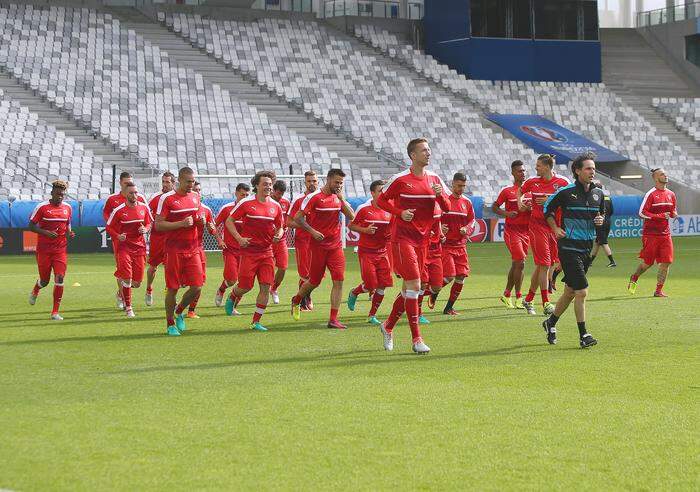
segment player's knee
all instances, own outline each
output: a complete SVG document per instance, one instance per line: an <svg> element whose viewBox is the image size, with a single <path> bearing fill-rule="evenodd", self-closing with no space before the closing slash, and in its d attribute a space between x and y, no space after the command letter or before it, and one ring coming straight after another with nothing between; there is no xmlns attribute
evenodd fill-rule
<svg viewBox="0 0 700 492"><path fill-rule="evenodd" d="M574 291L574 294L575 298L580 299L585 299L587 295L587 289L582 289Z"/></svg>
<svg viewBox="0 0 700 492"><path fill-rule="evenodd" d="M132 288L139 288L141 284L141 282L132 282Z"/></svg>
<svg viewBox="0 0 700 492"><path fill-rule="evenodd" d="M55 275L54 279L54 283L58 285L62 285L64 280L64 276L62 275Z"/></svg>
<svg viewBox="0 0 700 492"><path fill-rule="evenodd" d="M130 288L132 287L132 283L131 280L123 279L121 281L121 285L125 288Z"/></svg>
<svg viewBox="0 0 700 492"><path fill-rule="evenodd" d="M39 285L43 288L47 286L48 285L50 280L48 279L45 280L41 279L39 281Z"/></svg>
<svg viewBox="0 0 700 492"><path fill-rule="evenodd" d="M382 296L383 296L385 292L384 288L378 288L375 290L375 294Z"/></svg>
<svg viewBox="0 0 700 492"><path fill-rule="evenodd" d="M463 284L465 280L465 276L457 276L455 279L455 283L459 284Z"/></svg>

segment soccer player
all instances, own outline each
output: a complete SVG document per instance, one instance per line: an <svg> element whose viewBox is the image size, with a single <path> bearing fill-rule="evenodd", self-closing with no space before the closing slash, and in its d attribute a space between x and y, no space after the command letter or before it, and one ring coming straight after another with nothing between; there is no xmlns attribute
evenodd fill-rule
<svg viewBox="0 0 700 492"><path fill-rule="evenodd" d="M422 294L419 298L419 324L426 324L430 322L422 314L422 298L428 294L428 306L430 310L434 309L437 298L445 282L444 274L443 255L443 245L446 240L445 232L447 231L441 221L443 214L442 210L438 204L435 204L434 223L430 233L429 242L426 257L426 262L422 277Z"/></svg>
<svg viewBox="0 0 700 492"><path fill-rule="evenodd" d="M117 277L122 287L122 298L124 303L126 317L133 318L135 315L132 306L132 288L138 288L143 280L146 260L146 244L144 236L149 232L153 220L149 207L138 200L138 191L136 186L132 183L125 188L127 193L125 202L115 207L108 218L106 224L107 231L119 244L117 258Z"/></svg>
<svg viewBox="0 0 700 492"><path fill-rule="evenodd" d="M237 283L233 288L232 296L235 308L244 294L251 290L257 276L259 287L259 291L256 301L256 307L252 320L251 329L262 332L268 331L260 322L269 301L270 287L274 280L274 257L272 245L282 239L284 232L283 212L279 203L270 197L276 175L270 171L262 171L257 173L251 181L255 194L238 202L225 222L225 226L240 245L241 249L240 269ZM236 225L236 221L241 221L241 229Z"/></svg>
<svg viewBox="0 0 700 492"><path fill-rule="evenodd" d="M654 297L667 297L663 290L670 265L673 261L674 255L669 219L677 217L676 195L671 190L667 189L668 179L664 168L657 168L650 171L655 183L655 187L648 191L645 195L639 210L639 215L644 219L642 233L642 249L639 254L641 261L635 272L630 278L628 285L629 294L635 294L639 277L651 267L654 263L658 263L657 284Z"/></svg>
<svg viewBox="0 0 700 492"><path fill-rule="evenodd" d="M604 206L605 204L604 222L602 226L596 227L596 238L591 257L591 264L595 259L600 248L602 248L609 260L608 267L617 267L616 263L614 260L611 249L608 243L608 238L611 226L611 219L614 212L612 201L610 195L606 193L599 181L594 184L603 190L605 198Z"/></svg>
<svg viewBox="0 0 700 492"><path fill-rule="evenodd" d="M389 316L380 327L384 340L384 348L388 351L393 350L393 329L405 310L412 335L412 348L415 353L427 354L430 350L421 337L419 325L419 307L418 300L420 293L422 273L424 269L430 232L434 223L435 207L436 201L444 212L450 209L445 191L446 187L439 176L426 169L430 162L431 152L427 139L420 138L409 141L406 152L411 160L410 168L393 176L385 186L377 201L378 206L396 216L393 257L395 267L402 279L402 296L396 298Z"/></svg>
<svg viewBox="0 0 700 492"><path fill-rule="evenodd" d="M542 154L536 159L536 176L525 180L517 193L517 197L519 210L524 211L529 207L523 202L524 195L529 192L532 196L532 202L529 226L529 238L532 249L535 266L531 280L530 288L523 304L528 314L536 314L533 303L537 287L539 286L544 313L548 315L553 312L554 306L549 300L549 284L548 271L550 267L558 262L557 239L545 220L543 212L543 205L549 196L553 194L560 188L566 186L570 183L568 179L556 175L553 171L554 157L548 154Z"/></svg>
<svg viewBox="0 0 700 492"><path fill-rule="evenodd" d="M236 187L234 200L223 205L219 211L215 220L216 226L223 229L223 240L222 253L224 266L223 273L223 280L218 289L215 298L215 304L218 308L222 305L224 296L227 288L235 284L238 278L239 265L240 259L240 248L239 244L224 225L235 205L235 204L248 197L250 193L250 186L245 183L239 183ZM233 300L231 299L226 302L226 313L229 315L236 315L241 314L233 307Z"/></svg>
<svg viewBox="0 0 700 492"><path fill-rule="evenodd" d="M443 245L443 272L446 285L453 281L448 301L442 313L454 316L460 314L454 310L454 304L459 297L464 283L464 279L469 276L470 269L466 243L469 236L474 229L475 215L471 201L463 195L466 185L466 175L458 171L453 177L451 192L448 198L449 209L443 212L442 222L446 239Z"/></svg>
<svg viewBox="0 0 700 492"><path fill-rule="evenodd" d="M521 291L524 275L525 260L528 254L529 242L528 228L530 219L530 206L524 200L525 210L519 210L518 206L517 193L525 180L526 174L523 162L515 159L511 164L511 173L513 177L513 185L505 187L501 190L497 198L492 205L492 211L501 217L505 217L504 242L510 253L512 262L507 279L506 287L500 299L508 308L523 308ZM511 290L515 288L516 298L515 303L511 302Z"/></svg>
<svg viewBox="0 0 700 492"><path fill-rule="evenodd" d="M294 242L296 261L299 278L299 288L309 279L310 261L310 252L311 236L296 222L295 218L300 210L305 197L318 190L318 178L315 171L310 170L305 172L305 193L296 198L292 203L289 212L287 226L295 229L295 238ZM313 309L313 304L310 297L302 299L301 310L305 311Z"/></svg>
<svg viewBox="0 0 700 492"><path fill-rule="evenodd" d="M203 273L199 248L197 228L195 224L199 213L201 200L199 194L192 192L195 181L194 171L188 167L182 167L178 174L178 185L176 189L161 196L156 210L155 223L157 230L166 232L165 253L165 275L167 291L165 302L167 334L171 336L179 336L186 328L183 312L201 290L203 283ZM179 289L185 286L189 287L176 307L176 297Z"/></svg>
<svg viewBox="0 0 700 492"><path fill-rule="evenodd" d="M573 299L575 315L578 327L581 348L586 348L597 344L597 340L587 331L585 320L586 314L585 302L588 291L587 271L590 264L590 255L595 235L595 227L604 224L604 195L601 189L591 185L595 174L594 154L586 153L575 158L571 165L574 183L560 188L546 200L543 206L543 214L552 232L557 237L559 248L559 256L563 274L564 291L558 301L553 313L542 324L549 344L557 343L556 324ZM563 230L554 215L557 210L561 210Z"/></svg>
<svg viewBox="0 0 700 492"><path fill-rule="evenodd" d="M343 213L350 223L354 218L354 212L343 196L342 191L345 175L341 169L331 168L328 172L325 186L306 196L294 218L299 228L305 230L311 238L309 250L311 254L309 276L292 299L292 315L295 320L300 320L300 304L322 281L326 268L330 271L332 282L328 328L345 329L345 325L337 319L341 301L345 269L345 260L342 243L339 213Z"/></svg>
<svg viewBox="0 0 700 492"><path fill-rule="evenodd" d="M146 281L145 304L150 307L153 303L152 288L157 268L159 265L164 263L164 253L165 233L156 230L152 226L150 234L150 239L148 261L149 266L146 273ZM149 201L148 205L152 216L155 216L158 201L163 194L172 191L175 186L175 177L172 172L166 171L161 178L161 192L156 193Z"/></svg>
<svg viewBox="0 0 700 492"><path fill-rule="evenodd" d="M41 289L49 284L52 271L54 275L53 306L50 318L56 321L63 320L59 310L64 288L64 280L67 268L67 237L74 237L71 227L72 207L68 204L63 202L68 186L66 181L57 180L52 183L51 198L38 204L32 213L29 220L28 229L38 235L36 255L39 277L29 296L29 304L34 305Z"/></svg>
<svg viewBox="0 0 700 492"><path fill-rule="evenodd" d="M284 225L284 233L280 241L272 243L273 250L276 269L274 281L270 291L274 305L279 303L278 289L284 279L288 265L289 252L288 251L288 245L286 239L288 215L291 207L291 202L283 197L287 189L286 181L281 180L276 180L273 185L272 198L279 203L283 213Z"/></svg>
<svg viewBox="0 0 700 492"><path fill-rule="evenodd" d="M377 179L370 184L371 199L358 207L354 220L349 225L349 229L359 234L358 253L362 282L349 293L347 303L349 311L354 311L358 297L361 293L372 292L371 305L367 322L371 324L382 324L375 316L385 296L385 289L393 285L390 262L387 253L387 248L391 234L390 221L391 215L377 206L376 199L381 193L384 182Z"/></svg>
<svg viewBox="0 0 700 492"><path fill-rule="evenodd" d="M126 201L127 186L134 183L132 174L124 170L120 175L119 180L120 188L119 192L111 195L106 199L103 210L103 219L106 221L114 209ZM117 285L116 300L119 309L124 309L124 303L121 294L122 286L117 276L118 272L115 268L115 277ZM112 236L112 244L115 261L115 265L118 260L118 248L121 243ZM139 194L137 200L147 205L145 198Z"/></svg>
<svg viewBox="0 0 700 492"><path fill-rule="evenodd" d="M217 232L217 228L213 216L212 210L205 203L201 203L196 222L199 251L202 266L203 276L203 284L206 284L206 273L207 259L203 244L204 238L204 232L205 228L216 239L218 244L223 250L225 245ZM196 307L202 291L200 291L188 306L187 317L195 319L200 318L196 313ZM201 182L195 181L193 191L201 196Z"/></svg>

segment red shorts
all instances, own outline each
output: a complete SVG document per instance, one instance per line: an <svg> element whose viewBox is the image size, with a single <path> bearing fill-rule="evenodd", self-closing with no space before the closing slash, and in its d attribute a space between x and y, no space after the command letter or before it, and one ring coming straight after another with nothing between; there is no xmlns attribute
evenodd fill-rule
<svg viewBox="0 0 700 492"><path fill-rule="evenodd" d="M202 287L204 281L200 251L194 251L185 253L178 252L170 253L166 253L165 272L166 287L169 289L178 289L184 286Z"/></svg>
<svg viewBox="0 0 700 492"><path fill-rule="evenodd" d="M393 255L395 272L407 281L412 280L419 280L423 278L422 272L425 267L427 252L427 246L414 246L405 242L393 243Z"/></svg>
<svg viewBox="0 0 700 492"><path fill-rule="evenodd" d="M310 249L311 255L311 260L309 274L309 281L313 286L318 286L325 275L326 267L330 272L332 280L337 281L343 281L345 270L345 260L343 248L325 249L316 245L312 245Z"/></svg>
<svg viewBox="0 0 700 492"><path fill-rule="evenodd" d="M534 264L541 266L549 266L553 265L559 261L558 254L558 250L556 237L549 227L543 226L538 226L531 224L529 231L529 239L533 254Z"/></svg>
<svg viewBox="0 0 700 492"><path fill-rule="evenodd" d="M442 249L432 252L429 249L426 261L426 267L423 272L421 280L431 286L441 288L443 284L444 275L443 270L443 264Z"/></svg>
<svg viewBox="0 0 700 492"><path fill-rule="evenodd" d="M311 251L309 242L305 240L304 241L296 242L295 245L296 261L298 274L301 279L308 279L310 275L311 257Z"/></svg>
<svg viewBox="0 0 700 492"><path fill-rule="evenodd" d="M235 252L230 252L226 248L223 252L223 257L224 265L223 276L224 280L231 284L235 283L238 279L239 271L240 257L240 253L237 249Z"/></svg>
<svg viewBox="0 0 700 492"><path fill-rule="evenodd" d="M385 252L379 253L359 252L358 255L360 265L362 281L366 289L371 291L380 288L392 287L393 283L391 272L391 268L389 260Z"/></svg>
<svg viewBox="0 0 700 492"><path fill-rule="evenodd" d="M470 272L470 268L468 254L465 246L451 247L447 247L443 246L443 272L445 277L452 277L461 276L468 277Z"/></svg>
<svg viewBox="0 0 700 492"><path fill-rule="evenodd" d="M288 268L288 259L289 257L287 241L283 239L283 240L277 243L273 243L272 247L273 251L274 261L275 265L278 269L285 270Z"/></svg>
<svg viewBox="0 0 700 492"><path fill-rule="evenodd" d="M528 252L530 240L527 227L512 227L506 226L504 233L504 240L513 261L522 261L526 259Z"/></svg>
<svg viewBox="0 0 700 492"><path fill-rule="evenodd" d="M36 252L36 259L38 267L39 275L41 282L47 282L50 280L51 273L53 270L54 275L63 276L65 275L67 268L67 252L65 251L53 252Z"/></svg>
<svg viewBox="0 0 700 492"><path fill-rule="evenodd" d="M117 278L128 280L139 283L143 280L145 267L146 257L145 253L143 254L135 254L129 251L125 248L120 248L117 258L117 270L115 274Z"/></svg>
<svg viewBox="0 0 700 492"><path fill-rule="evenodd" d="M161 264L165 264L165 237L160 235L156 236L151 235L150 242L150 246L148 260L148 264L153 267L156 267Z"/></svg>
<svg viewBox="0 0 700 492"><path fill-rule="evenodd" d="M205 251L204 252L203 248L199 250L201 264L202 266L203 280L203 284L206 283L206 275L207 259Z"/></svg>
<svg viewBox="0 0 700 492"><path fill-rule="evenodd" d="M643 247L639 254L639 258L643 260L645 264L652 265L655 263L672 263L674 259L674 251L672 239L670 235L666 236L642 236Z"/></svg>
<svg viewBox="0 0 700 492"><path fill-rule="evenodd" d="M238 287L245 290L250 290L254 286L255 278L257 277L259 285L271 285L274 281L274 258L270 255L260 255L242 254L240 261L240 267L238 279Z"/></svg>

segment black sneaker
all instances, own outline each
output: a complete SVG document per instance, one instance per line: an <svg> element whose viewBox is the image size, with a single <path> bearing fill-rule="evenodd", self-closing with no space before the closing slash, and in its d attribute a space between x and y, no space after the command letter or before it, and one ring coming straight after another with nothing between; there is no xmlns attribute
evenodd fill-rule
<svg viewBox="0 0 700 492"><path fill-rule="evenodd" d="M596 339L592 337L592 335L588 333L585 333L580 339L580 347L583 348L587 348L595 345L598 343Z"/></svg>
<svg viewBox="0 0 700 492"><path fill-rule="evenodd" d="M542 326L544 330L547 335L547 340L550 345L556 344L557 343L556 332L556 328L554 327L550 327L549 322L548 324L549 318L542 322Z"/></svg>
<svg viewBox="0 0 700 492"><path fill-rule="evenodd" d="M612 268L616 267L617 265L615 261L611 261L607 266L607 267Z"/></svg>

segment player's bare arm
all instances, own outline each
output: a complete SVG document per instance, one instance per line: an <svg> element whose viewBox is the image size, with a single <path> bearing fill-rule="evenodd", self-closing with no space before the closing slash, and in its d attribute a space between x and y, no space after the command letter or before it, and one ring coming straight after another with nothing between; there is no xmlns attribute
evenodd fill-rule
<svg viewBox="0 0 700 492"><path fill-rule="evenodd" d="M237 230L233 217L229 216L225 222L225 226L234 238L240 245L242 248L246 248L250 244L250 239L246 237L242 237Z"/></svg>
<svg viewBox="0 0 700 492"><path fill-rule="evenodd" d="M317 241L321 241L324 239L324 235L316 230L308 224L302 211L298 211L295 217L295 220L299 227L306 231Z"/></svg>
<svg viewBox="0 0 700 492"><path fill-rule="evenodd" d="M566 237L566 235L565 231L558 226L553 216L548 216L546 220L549 226L558 239L562 239L560 238Z"/></svg>
<svg viewBox="0 0 700 492"><path fill-rule="evenodd" d="M192 226L194 222L192 217L190 215L182 220L173 222L167 221L164 217L160 215L156 215L155 220L155 227L156 231L170 231Z"/></svg>
<svg viewBox="0 0 700 492"><path fill-rule="evenodd" d="M39 227L34 223L33 222L29 222L28 229L32 232L51 238L55 238L59 235L56 232L43 229Z"/></svg>
<svg viewBox="0 0 700 492"><path fill-rule="evenodd" d="M363 234L367 234L371 235L375 234L375 233L377 229L376 225L370 224L366 227L364 227L354 223L350 223L348 227L351 231Z"/></svg>

